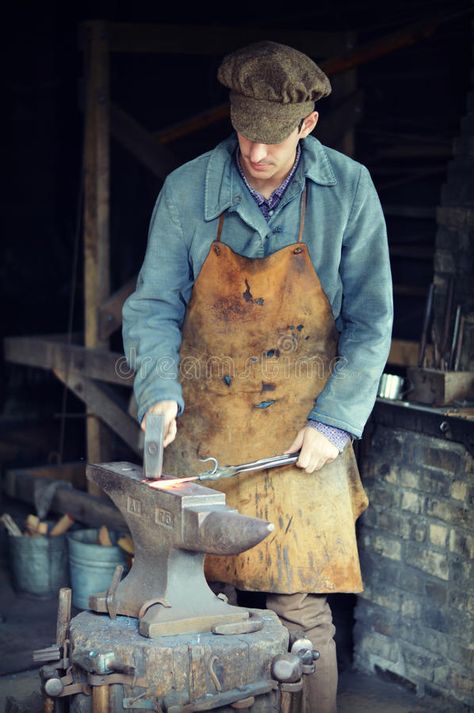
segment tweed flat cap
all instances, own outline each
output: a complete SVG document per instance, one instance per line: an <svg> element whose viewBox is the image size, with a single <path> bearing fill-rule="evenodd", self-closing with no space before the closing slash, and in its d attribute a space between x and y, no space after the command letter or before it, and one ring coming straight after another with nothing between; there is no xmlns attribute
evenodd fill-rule
<svg viewBox="0 0 474 713"><path fill-rule="evenodd" d="M230 90L231 120L234 129L251 141L268 144L280 143L289 136L301 120L313 111L315 101L330 94L331 86L328 77L308 56L289 46L269 41L262 41L242 48L224 57L217 74L218 80Z"/></svg>

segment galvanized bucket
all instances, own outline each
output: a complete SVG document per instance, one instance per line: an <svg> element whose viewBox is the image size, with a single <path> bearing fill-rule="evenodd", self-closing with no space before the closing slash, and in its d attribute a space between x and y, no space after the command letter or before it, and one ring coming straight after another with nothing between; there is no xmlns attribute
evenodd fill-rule
<svg viewBox="0 0 474 713"><path fill-rule="evenodd" d="M56 596L60 588L68 585L69 580L66 536L62 535L51 537L41 535L31 536L13 536L8 537L9 547L9 562L15 588L19 591L41 597L51 597Z"/></svg>
<svg viewBox="0 0 474 713"><path fill-rule="evenodd" d="M104 546L97 543L99 529L86 529L70 532L67 537L69 550L69 563L72 592L72 603L74 607L87 610L90 595L108 591L117 563L126 567L126 556L124 552L118 545ZM117 539L117 534L110 531L111 540L114 544Z"/></svg>

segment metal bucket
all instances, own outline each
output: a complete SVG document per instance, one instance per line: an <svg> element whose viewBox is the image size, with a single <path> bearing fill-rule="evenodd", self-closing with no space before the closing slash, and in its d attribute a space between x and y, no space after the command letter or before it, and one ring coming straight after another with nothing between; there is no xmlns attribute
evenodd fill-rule
<svg viewBox="0 0 474 713"><path fill-rule="evenodd" d="M123 550L115 544L111 546L103 546L97 543L99 529L86 529L72 532L68 535L70 577L72 590L72 603L76 608L87 609L90 595L108 591L117 563L126 567L126 556ZM116 542L117 534L109 531L112 542Z"/></svg>
<svg viewBox="0 0 474 713"><path fill-rule="evenodd" d="M19 591L41 597L51 597L56 596L60 588L69 584L66 535L50 537L40 535L34 536L12 536L8 537L9 547L9 562L15 588Z"/></svg>

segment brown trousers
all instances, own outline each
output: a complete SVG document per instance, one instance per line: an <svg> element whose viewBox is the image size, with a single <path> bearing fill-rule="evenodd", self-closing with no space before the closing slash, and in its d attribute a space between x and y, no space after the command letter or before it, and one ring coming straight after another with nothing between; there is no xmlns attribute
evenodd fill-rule
<svg viewBox="0 0 474 713"><path fill-rule="evenodd" d="M332 616L326 595L320 594L298 593L294 594L267 594L267 608L274 611L290 633L302 630L312 643L314 648L320 653L320 657L316 664L316 673L304 676L304 685L303 694L294 694L294 701L290 710L295 713L336 713L337 682L338 678L336 654L336 648L334 640L335 628L332 621Z"/></svg>

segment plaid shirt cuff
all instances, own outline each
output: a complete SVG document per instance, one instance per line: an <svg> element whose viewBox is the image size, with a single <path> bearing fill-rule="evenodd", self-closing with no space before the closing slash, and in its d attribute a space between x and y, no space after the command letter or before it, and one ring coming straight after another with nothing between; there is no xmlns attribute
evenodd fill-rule
<svg viewBox="0 0 474 713"><path fill-rule="evenodd" d="M351 434L341 429L327 425L315 420L308 419L306 425L320 432L341 452L342 452L344 448L351 439Z"/></svg>

